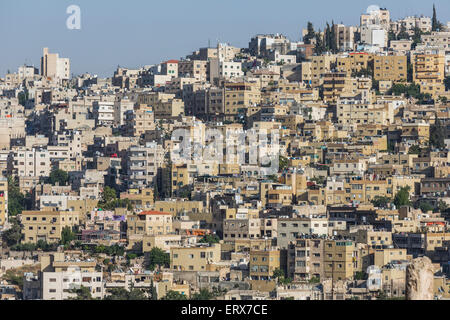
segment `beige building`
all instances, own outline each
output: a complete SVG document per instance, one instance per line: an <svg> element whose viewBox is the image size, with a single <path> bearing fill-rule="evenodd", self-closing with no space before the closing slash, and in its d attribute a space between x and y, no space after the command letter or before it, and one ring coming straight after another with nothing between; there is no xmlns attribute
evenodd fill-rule
<svg viewBox="0 0 450 320"><path fill-rule="evenodd" d="M41 75L47 78L51 78L53 80L70 80L70 60L66 58L59 58L58 54L50 54L48 48L43 48L43 56L41 59Z"/></svg>
<svg viewBox="0 0 450 320"><path fill-rule="evenodd" d="M221 244L215 244L211 246L204 245L192 247L188 247L170 248L170 259L171 263L170 267L172 270L183 271L207 271L211 268L213 264L220 262L221 258Z"/></svg>
<svg viewBox="0 0 450 320"><path fill-rule="evenodd" d="M374 56L374 79L377 81L391 81L395 82L407 80L407 56Z"/></svg>
<svg viewBox="0 0 450 320"><path fill-rule="evenodd" d="M250 260L249 264L250 274L250 278L253 280L271 280L273 276L273 272L277 269L280 269L280 250L276 249L268 249L270 250L258 251L250 251Z"/></svg>
<svg viewBox="0 0 450 320"><path fill-rule="evenodd" d="M129 236L141 234L144 235L163 235L172 233L172 215L168 213L156 211L144 211L137 215L132 215L127 217L127 235Z"/></svg>
<svg viewBox="0 0 450 320"><path fill-rule="evenodd" d="M411 58L413 67L413 82L420 85L421 93L428 94L435 98L437 98L445 92L445 87L443 81L445 77L445 59L444 55L438 54L413 54Z"/></svg>
<svg viewBox="0 0 450 320"><path fill-rule="evenodd" d="M62 232L65 227L73 228L75 226L79 225L79 212L63 211L22 211L22 221L23 228L22 233L24 234L23 243L36 243L41 240L49 243L60 242Z"/></svg>

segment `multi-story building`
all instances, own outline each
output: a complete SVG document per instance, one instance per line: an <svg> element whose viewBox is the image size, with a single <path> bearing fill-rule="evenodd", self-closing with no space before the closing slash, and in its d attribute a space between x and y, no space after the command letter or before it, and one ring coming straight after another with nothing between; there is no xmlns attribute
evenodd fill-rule
<svg viewBox="0 0 450 320"><path fill-rule="evenodd" d="M70 76L70 60L66 58L59 58L59 54L50 54L48 48L43 48L43 56L41 59L41 75L47 78L58 81L63 80L69 80Z"/></svg>
<svg viewBox="0 0 450 320"><path fill-rule="evenodd" d="M62 252L40 257L40 264L41 268L39 273L41 297L44 300L67 300L76 296L73 290L83 287L87 288L91 294L93 298L102 299L105 293L103 278L103 272L95 270L97 263L92 260L81 261L78 259L71 259L67 257Z"/></svg>
<svg viewBox="0 0 450 320"><path fill-rule="evenodd" d="M172 233L172 214L163 212L155 211L144 211L136 215L128 216L127 221L127 236L138 235L163 235Z"/></svg>
<svg viewBox="0 0 450 320"><path fill-rule="evenodd" d="M413 81L420 86L421 93L428 94L435 98L444 93L445 91L445 86L443 82L445 75L445 59L443 55L439 54L413 54L411 58L413 67Z"/></svg>
<svg viewBox="0 0 450 320"><path fill-rule="evenodd" d="M287 259L287 264L288 276L295 281L305 281L311 280L314 278L318 280L323 279L324 271L324 245L325 239L323 238L304 237L295 240L288 248Z"/></svg>
<svg viewBox="0 0 450 320"><path fill-rule="evenodd" d="M71 211L22 211L22 218L21 222L23 226L22 232L24 236L23 241L25 243L36 243L41 240L49 243L60 242L63 229L67 227L71 229L75 226L79 225L79 213Z"/></svg>
<svg viewBox="0 0 450 320"><path fill-rule="evenodd" d="M353 241L345 240L326 240L324 243L324 278L330 278L334 281L350 279L353 278L355 261L354 260L355 243Z"/></svg>
<svg viewBox="0 0 450 320"><path fill-rule="evenodd" d="M374 56L374 79L377 81L391 81L395 82L407 80L407 56Z"/></svg>
<svg viewBox="0 0 450 320"><path fill-rule="evenodd" d="M164 152L161 145L154 142L153 143L149 143L145 146L130 146L127 152L127 181L128 187L132 189L152 186L156 179L157 173L163 162L164 158Z"/></svg>
<svg viewBox="0 0 450 320"><path fill-rule="evenodd" d="M251 280L271 280L273 276L273 272L277 269L280 269L280 250L276 249L267 249L269 250L257 251L250 251L249 272Z"/></svg>
<svg viewBox="0 0 450 320"><path fill-rule="evenodd" d="M177 271L209 271L213 266L215 264L221 260L221 244L215 244L210 246L206 245L202 245L187 247L174 247L170 249L170 269Z"/></svg>

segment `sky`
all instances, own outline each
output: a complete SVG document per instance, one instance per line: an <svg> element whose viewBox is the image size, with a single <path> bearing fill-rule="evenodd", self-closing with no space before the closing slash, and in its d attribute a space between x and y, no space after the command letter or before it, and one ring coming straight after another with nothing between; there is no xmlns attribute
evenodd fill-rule
<svg viewBox="0 0 450 320"><path fill-rule="evenodd" d="M170 59L179 59L208 44L215 45L218 40L239 47L247 47L252 35L268 33L280 33L295 41L301 41L301 31L310 20L316 29L323 28L326 22L343 23L347 25L359 25L359 15L366 11L367 7L374 4L390 10L392 19L413 15L431 16L433 2L435 3L439 20L445 23L450 20L450 0L313 0L126 0L0 0L0 76L4 76L8 70L15 73L18 67L23 64L39 66L43 48L48 47L51 53L59 53L60 57L71 58L71 72L76 75L86 72L104 77L112 75L117 66L133 68L154 64ZM71 5L78 5L81 10L81 30L70 30L65 26L69 15L65 10Z"/></svg>

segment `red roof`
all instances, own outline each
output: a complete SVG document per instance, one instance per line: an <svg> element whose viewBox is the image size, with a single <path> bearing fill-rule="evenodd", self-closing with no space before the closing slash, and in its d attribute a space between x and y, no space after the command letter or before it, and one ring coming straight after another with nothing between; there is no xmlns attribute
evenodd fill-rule
<svg viewBox="0 0 450 320"><path fill-rule="evenodd" d="M174 63L178 64L179 62L179 60L169 60L163 63L165 64L170 63Z"/></svg>
<svg viewBox="0 0 450 320"><path fill-rule="evenodd" d="M144 211L138 214L141 215L171 215L171 213L162 212L158 211Z"/></svg>

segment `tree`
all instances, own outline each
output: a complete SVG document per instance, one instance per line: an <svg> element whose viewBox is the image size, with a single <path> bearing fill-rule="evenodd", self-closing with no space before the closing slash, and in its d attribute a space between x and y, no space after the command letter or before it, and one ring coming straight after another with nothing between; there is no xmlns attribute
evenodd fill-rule
<svg viewBox="0 0 450 320"><path fill-rule="evenodd" d="M423 213L427 213L429 211L433 211L434 209L432 205L427 202L424 202L420 203L419 207Z"/></svg>
<svg viewBox="0 0 450 320"><path fill-rule="evenodd" d="M450 76L448 76L444 79L445 89L446 90L448 90L446 91L450 90Z"/></svg>
<svg viewBox="0 0 450 320"><path fill-rule="evenodd" d="M441 213L447 211L448 207L447 203L441 200L439 200L437 207L437 208Z"/></svg>
<svg viewBox="0 0 450 320"><path fill-rule="evenodd" d="M277 279L277 281L281 284L287 284L292 282L292 279L288 278L285 277L285 275L284 271L278 268L273 271L273 278Z"/></svg>
<svg viewBox="0 0 450 320"><path fill-rule="evenodd" d="M439 118L435 114L435 123L431 126L430 131L430 145L433 147L440 149L445 149L446 146L445 141L445 130Z"/></svg>
<svg viewBox="0 0 450 320"><path fill-rule="evenodd" d="M108 186L106 186L103 191L102 195L102 199L101 202L104 203L108 203L117 199L117 194L116 190Z"/></svg>
<svg viewBox="0 0 450 320"><path fill-rule="evenodd" d="M25 197L20 191L17 178L14 178L10 176L8 178L8 212L10 216L15 216L22 213L22 211L26 209L26 199Z"/></svg>
<svg viewBox="0 0 450 320"><path fill-rule="evenodd" d="M144 300L148 300L148 299L144 291L140 289L136 289L132 285L129 291L124 288L113 288L108 290L109 295L104 298L104 300L129 300L133 301Z"/></svg>
<svg viewBox="0 0 450 320"><path fill-rule="evenodd" d="M216 296L208 290L206 289L201 289L199 293L195 293L192 297L191 300L203 300L201 301L211 300Z"/></svg>
<svg viewBox="0 0 450 320"><path fill-rule="evenodd" d="M433 4L433 9L432 26L432 31L441 31L443 29L443 25L437 18L436 10L435 5L435 4Z"/></svg>
<svg viewBox="0 0 450 320"><path fill-rule="evenodd" d="M82 286L80 288L72 289L69 290L70 293L73 293L77 295L74 297L69 298L69 300L95 300L92 296L90 289L86 287Z"/></svg>
<svg viewBox="0 0 450 320"><path fill-rule="evenodd" d="M437 20L437 16L436 11L435 4L433 4L433 8L432 25L432 31L437 31L437 25L438 21Z"/></svg>
<svg viewBox="0 0 450 320"><path fill-rule="evenodd" d="M355 274L354 279L357 280L367 280L368 275L367 274L366 272L362 271L357 271Z"/></svg>
<svg viewBox="0 0 450 320"><path fill-rule="evenodd" d="M11 219L12 225L12 227L2 233L2 238L3 244L9 247L19 244L22 238L22 229L20 225L17 220L18 219Z"/></svg>
<svg viewBox="0 0 450 320"><path fill-rule="evenodd" d="M421 29L417 27L415 27L414 30L413 40L412 49L415 49L418 44L422 42L421 36L422 38L423 33Z"/></svg>
<svg viewBox="0 0 450 320"><path fill-rule="evenodd" d="M68 244L72 241L76 239L76 234L73 232L71 227L67 226L65 227L64 227L61 233L61 244L64 245Z"/></svg>
<svg viewBox="0 0 450 320"><path fill-rule="evenodd" d="M316 41L315 50L314 48L315 53L319 55L326 51L326 50L322 35L320 29L319 31L316 35Z"/></svg>
<svg viewBox="0 0 450 320"><path fill-rule="evenodd" d="M375 196L373 200L371 202L375 207L382 208L386 208L389 203L390 203L391 199L387 197L383 196Z"/></svg>
<svg viewBox="0 0 450 320"><path fill-rule="evenodd" d="M280 155L279 158L279 170L282 171L283 171L289 167L289 160L287 158Z"/></svg>
<svg viewBox="0 0 450 320"><path fill-rule="evenodd" d="M409 186L405 186L398 191L394 199L394 203L397 208L401 208L399 207L404 206L410 205L410 201L409 196L410 187Z"/></svg>
<svg viewBox="0 0 450 320"><path fill-rule="evenodd" d="M157 247L155 247L149 252L148 257L148 263L147 265L150 270L154 270L156 266L157 267L169 267L170 265L170 255L161 249Z"/></svg>
<svg viewBox="0 0 450 320"><path fill-rule="evenodd" d="M52 170L51 174L50 172L49 182L53 185L55 186L57 184L61 186L65 186L67 185L69 180L68 173L62 170L58 169L54 170Z"/></svg>
<svg viewBox="0 0 450 320"><path fill-rule="evenodd" d="M410 147L408 151L408 154L419 154L421 153L421 149L419 145L414 145Z"/></svg>
<svg viewBox="0 0 450 320"><path fill-rule="evenodd" d="M308 22L307 27L307 33L303 38L304 43L307 44L311 44L311 40L316 36L313 25L311 22Z"/></svg>
<svg viewBox="0 0 450 320"><path fill-rule="evenodd" d="M409 35L406 29L406 26L403 24L402 23L400 30L400 31L397 35L397 40L409 39Z"/></svg>
<svg viewBox="0 0 450 320"><path fill-rule="evenodd" d="M335 25L333 20L330 32L330 49L332 53L336 53L338 52L337 37L335 30Z"/></svg>
<svg viewBox="0 0 450 320"><path fill-rule="evenodd" d="M204 243L213 244L218 243L220 242L220 238L216 235L206 235L201 239L200 238L199 243Z"/></svg>
<svg viewBox="0 0 450 320"><path fill-rule="evenodd" d="M170 290L170 291L167 292L166 296L161 299L163 300L187 300L187 297L179 292Z"/></svg>

